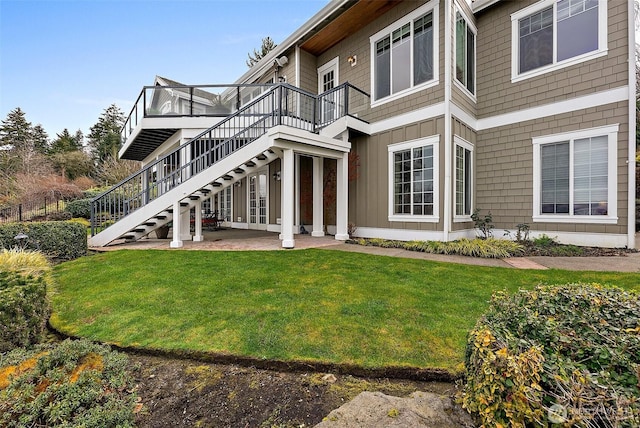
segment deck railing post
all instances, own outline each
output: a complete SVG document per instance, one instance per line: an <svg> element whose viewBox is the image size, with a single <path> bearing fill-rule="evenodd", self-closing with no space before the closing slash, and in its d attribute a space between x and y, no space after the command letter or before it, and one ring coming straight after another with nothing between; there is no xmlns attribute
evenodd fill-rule
<svg viewBox="0 0 640 428"><path fill-rule="evenodd" d="M21 223L22 221L22 204L19 204L18 208L19 220Z"/></svg>

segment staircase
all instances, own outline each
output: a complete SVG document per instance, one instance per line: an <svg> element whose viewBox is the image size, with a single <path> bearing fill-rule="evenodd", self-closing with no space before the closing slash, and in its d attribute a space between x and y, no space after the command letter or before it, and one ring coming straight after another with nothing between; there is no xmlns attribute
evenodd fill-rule
<svg viewBox="0 0 640 428"><path fill-rule="evenodd" d="M276 125L284 125L318 134L320 128L330 124L325 117L320 125L318 112L327 94L316 96L286 84L279 84L227 118L121 182L92 200L90 247L105 246L118 241L135 241L173 220L174 201L178 201L182 211L187 213L196 205L198 200L209 197L229 186L276 159L278 155L271 147L267 131ZM330 91L332 103L336 98L336 90L344 93L344 107L336 110L335 120L348 114L349 84L345 84Z"/></svg>

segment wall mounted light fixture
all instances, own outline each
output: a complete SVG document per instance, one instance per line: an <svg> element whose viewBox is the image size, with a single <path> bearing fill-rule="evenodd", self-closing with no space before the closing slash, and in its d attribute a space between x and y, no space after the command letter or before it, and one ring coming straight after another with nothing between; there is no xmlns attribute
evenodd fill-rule
<svg viewBox="0 0 640 428"><path fill-rule="evenodd" d="M272 176L275 181L280 181L281 179L281 171L275 171Z"/></svg>
<svg viewBox="0 0 640 428"><path fill-rule="evenodd" d="M357 63L357 55L353 54L352 54L348 56L347 60L353 68Z"/></svg>

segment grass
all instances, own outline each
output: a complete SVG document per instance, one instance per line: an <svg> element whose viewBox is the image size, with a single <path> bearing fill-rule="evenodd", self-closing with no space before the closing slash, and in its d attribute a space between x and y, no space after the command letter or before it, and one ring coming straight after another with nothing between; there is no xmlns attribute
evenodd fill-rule
<svg viewBox="0 0 640 428"><path fill-rule="evenodd" d="M124 346L217 352L272 359L355 364L366 367L410 366L460 371L467 333L487 307L492 292L498 290L515 291L542 283L559 284L581 281L617 285L626 289L640 291L640 274L624 273L523 270L470 266L324 250L264 251L233 252L126 250L103 253L60 264L53 269L57 288L52 295L53 313L50 324L64 333Z"/></svg>

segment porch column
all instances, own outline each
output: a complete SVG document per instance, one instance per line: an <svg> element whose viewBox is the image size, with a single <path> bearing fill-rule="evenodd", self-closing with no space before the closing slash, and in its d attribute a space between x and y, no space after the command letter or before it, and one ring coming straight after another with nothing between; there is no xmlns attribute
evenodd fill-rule
<svg viewBox="0 0 640 428"><path fill-rule="evenodd" d="M190 208L186 207L180 207L182 211L181 214L181 228L180 226L181 232L180 239L184 241L185 240L192 240L192 235L190 229Z"/></svg>
<svg viewBox="0 0 640 428"><path fill-rule="evenodd" d="M295 157L292 149L284 149L283 154L281 170L281 226L282 248L294 248L295 243L294 238L294 170L295 164L294 159Z"/></svg>
<svg viewBox="0 0 640 428"><path fill-rule="evenodd" d="M172 240L170 244L170 248L179 248L183 246L183 243L180 236L181 222L181 213L180 215L181 208L179 200L175 200L173 204L172 231Z"/></svg>
<svg viewBox="0 0 640 428"><path fill-rule="evenodd" d="M335 240L346 240L349 238L348 233L348 153L344 153L341 158L337 159L336 184L336 231Z"/></svg>
<svg viewBox="0 0 640 428"><path fill-rule="evenodd" d="M313 223L311 236L316 237L320 237L324 236L323 217L323 157L314 157L313 160Z"/></svg>
<svg viewBox="0 0 640 428"><path fill-rule="evenodd" d="M197 199L195 206L194 227L195 233L193 237L193 241L199 242L203 241L202 228L202 201Z"/></svg>

